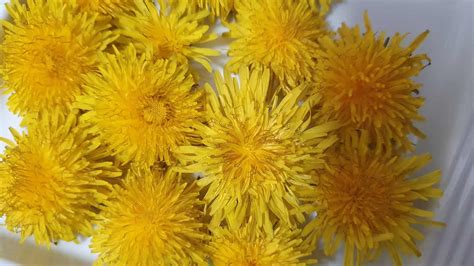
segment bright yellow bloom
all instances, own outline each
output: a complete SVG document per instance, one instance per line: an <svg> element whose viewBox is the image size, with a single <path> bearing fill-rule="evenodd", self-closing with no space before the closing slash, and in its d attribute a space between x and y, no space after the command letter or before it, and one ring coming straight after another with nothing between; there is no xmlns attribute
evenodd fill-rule
<svg viewBox="0 0 474 266"><path fill-rule="evenodd" d="M309 8L307 1L287 0L260 0L258 1L242 1L237 7L236 22L229 25L230 30L228 36L235 39L230 45L229 55L231 58L228 64L231 71L236 72L239 68L249 65L253 67L261 65L271 69L282 83L292 85L299 84L306 80L312 80L315 71L317 50L319 50L318 39L327 34L325 20Z"/></svg>
<svg viewBox="0 0 474 266"><path fill-rule="evenodd" d="M57 110L49 114L42 113L36 122L29 125L26 133L21 134L12 129L16 143L3 139L8 144L4 155L0 155L0 197L2 202L0 206L0 213L6 215L5 223L8 230L20 233L22 241L30 236L34 236L37 243L49 246L51 242L61 240L70 241L76 239L76 234L88 235L92 234L92 223L96 216L96 211L112 188L108 181L113 181L122 173L105 159L109 156L94 138L83 129L78 127L76 115L72 114L66 116L61 112Z"/></svg>
<svg viewBox="0 0 474 266"><path fill-rule="evenodd" d="M418 75L429 59L425 54L415 55L414 52L428 35L428 31L421 34L407 48L401 45L406 35L396 34L389 39L383 32L377 36L372 30L367 13L365 15L367 33L361 33L359 27L349 28L344 24L339 30L339 38L334 40L328 37L322 38L321 43L323 50L319 59L317 75L319 86L317 93L321 93L323 106L322 113L331 113L340 121L348 125L342 130L363 129L369 131L371 138L379 151L385 149L389 151L393 148L407 150L412 150L413 146L408 137L409 133L421 137L425 137L414 125L414 121L419 121L424 119L418 112L419 108L423 105L424 99L417 95L421 85L412 80L412 77Z"/></svg>
<svg viewBox="0 0 474 266"><path fill-rule="evenodd" d="M153 3L139 1L133 15L125 14L119 15L119 26L123 35L129 37L139 51L151 54L156 58L165 59L174 58L179 61L184 62L191 60L203 65L210 72L211 68L208 57L220 55L218 51L207 48L195 46L216 39L216 35L207 33L209 29L208 25L203 24L203 20L210 14L206 11L188 14L182 11L175 9L170 10L166 8L160 11L156 7Z"/></svg>
<svg viewBox="0 0 474 266"><path fill-rule="evenodd" d="M190 165L179 170L187 172L204 172L204 177L198 181L198 185L207 188L205 199L210 205L211 227L216 227L225 219L236 228L250 216L254 217L258 227L264 227L267 232L271 230L275 216L285 224L293 224L304 219L300 213L302 208L301 203L294 193L295 188L309 186L311 182L310 174L314 169L321 168L324 163L324 151L335 142L336 137L327 135L338 126L335 122L310 127L311 119L310 110L314 101L308 101L300 105L299 98L303 93L303 86L296 87L283 98L273 97L269 94L270 71L251 71L243 68L240 72L240 84L227 70L223 77L219 74L215 75L216 94L210 86L206 88L208 92L207 114L208 124L199 126L199 130L203 138L203 146L183 146L177 150L181 159ZM266 104L266 98L271 98L271 103Z"/></svg>
<svg viewBox="0 0 474 266"><path fill-rule="evenodd" d="M303 240L299 229L291 230L285 227L278 227L270 234L263 232L251 224L247 224L239 229L217 228L213 231L209 251L213 265L218 266L234 265L241 266L259 266L282 265L288 266L295 265L306 265L309 263L314 263L317 261L306 258L311 255L310 248Z"/></svg>
<svg viewBox="0 0 474 266"><path fill-rule="evenodd" d="M181 145L193 145L196 141L196 134L194 129L201 121L202 105L200 101L201 93L193 91L194 80L189 73L186 65L182 65L174 61L164 60L151 61L147 60L145 55L138 56L134 48L130 46L122 53L116 50L115 55L109 54L99 55L102 65L98 73L90 74L85 77L84 96L79 97L76 106L88 112L82 116L83 120L93 125L93 129L105 143L109 144L109 152L125 163L132 161L149 166L153 164L158 160L164 161L169 165L175 161L174 155L174 149Z"/></svg>
<svg viewBox="0 0 474 266"><path fill-rule="evenodd" d="M119 14L124 11L132 11L135 6L135 0L77 0L77 3L82 11L87 11L98 12L102 14L106 14L114 16ZM148 0L146 1L152 1Z"/></svg>
<svg viewBox="0 0 474 266"><path fill-rule="evenodd" d="M17 0L13 0L6 6L13 21L2 21L5 32L4 40L0 45L0 49L4 57L0 70L8 93L12 93L8 103L13 113L27 114L59 108L65 112L77 95L81 94L82 75L96 69L97 63L97 53L105 48L113 39L112 33L106 30L107 26L96 27L96 17L86 14L81 14L66 1L58 0L28 0L26 5L22 4Z"/></svg>
<svg viewBox="0 0 474 266"><path fill-rule="evenodd" d="M162 170L142 170L132 167L123 183L116 186L100 215L101 219L98 224L98 228L94 234L92 240L91 248L93 252L99 253L98 265L189 265L193 262L202 265L207 265L204 250L207 237L205 226L201 221L203 216L203 202L199 200L199 188L193 183L188 184L182 180L180 176L170 170L166 172Z"/></svg>
<svg viewBox="0 0 474 266"><path fill-rule="evenodd" d="M428 154L406 158L388 153L381 155L376 155L374 151L368 148L368 135L365 131L360 137L354 133L351 137L345 140L341 149L333 154L328 161L330 169L320 174L317 179L318 183L316 187L306 192L306 196L314 199L317 216L308 226L305 230L305 234L312 232L314 246L318 239L322 238L325 255L332 255L337 251L340 245L344 245L345 253L345 260L344 265L348 266L375 259L383 251L388 251L392 257L395 265L401 265L400 252L420 256L421 252L417 249L415 241L424 239L422 233L412 225L441 225L431 220L434 213L415 207L419 200L425 201L442 196L442 190L432 187L440 181L440 171L431 172L419 177L410 177L417 171L424 167L432 159Z"/></svg>

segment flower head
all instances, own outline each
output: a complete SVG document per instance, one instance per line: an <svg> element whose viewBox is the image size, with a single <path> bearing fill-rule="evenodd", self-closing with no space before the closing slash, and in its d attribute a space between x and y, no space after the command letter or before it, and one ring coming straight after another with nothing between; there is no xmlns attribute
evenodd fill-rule
<svg viewBox="0 0 474 266"><path fill-rule="evenodd" d="M234 229L224 228L216 228L212 233L212 239L209 245L209 252L213 265L220 266L228 265L251 266L282 265L305 265L308 263L313 263L316 261L305 258L311 254L309 246L303 240L299 229L291 230L285 227L278 227L270 234L265 233L259 229L254 227L252 223L248 223L241 228Z"/></svg>
<svg viewBox="0 0 474 266"><path fill-rule="evenodd" d="M322 112L331 114L342 123L348 125L341 130L363 129L368 131L373 142L379 152L383 149L390 150L394 147L398 149L412 150L413 146L408 137L409 133L420 137L424 136L414 125L414 121L419 121L424 119L418 112L419 108L423 105L424 99L417 95L421 85L412 80L425 66L424 62L429 61L428 57L424 54L414 55L416 49L428 35L428 31L421 34L407 48L401 45L406 35L396 34L388 39L383 32L377 36L372 30L367 14L365 14L367 33L361 33L359 27L349 28L344 24L339 30L340 38L334 40L327 37L320 40L323 50L319 59L317 75L320 86L316 92L322 96Z"/></svg>
<svg viewBox="0 0 474 266"><path fill-rule="evenodd" d="M109 152L125 163L131 161L148 166L152 165L158 160L165 161L169 166L175 160L174 149L181 145L192 145L198 140L194 129L200 123L202 110L200 102L201 93L193 91L194 82L186 66L173 61L166 60L148 61L145 55L138 56L134 48L130 46L123 52L116 51L116 55L104 54L100 56L102 64L98 73L90 74L85 77L85 95L79 98L76 106L88 112L82 116L83 120L93 125L93 129L109 147Z"/></svg>
<svg viewBox="0 0 474 266"><path fill-rule="evenodd" d="M243 68L240 72L240 83L226 71L223 78L217 73L215 77L217 94L208 86L207 120L209 124L198 127L203 139L203 146L182 146L177 150L181 159L190 165L179 170L187 172L203 172L204 176L197 184L207 188L205 199L210 205L211 227L217 227L223 219L237 227L249 217L253 216L258 227L265 227L266 232L270 231L275 217L290 225L302 220L300 202L293 192L297 187L308 186L311 181L310 174L314 169L321 168L324 163L324 150L335 142L336 136L328 136L330 131L337 127L337 123L328 123L311 127L310 100L300 105L298 100L303 91L302 86L296 88L281 100L277 97L270 97L268 92L270 76L269 70L251 72ZM271 103L266 103L267 97L271 98Z"/></svg>
<svg viewBox="0 0 474 266"><path fill-rule="evenodd" d="M66 111L75 98L81 94L82 75L96 69L97 63L97 53L105 48L113 39L112 33L106 30L107 26L95 27L96 16L79 13L68 1L58 0L29 0L26 5L22 4L17 0L13 0L6 6L13 21L2 21L5 31L4 41L0 45L0 50L4 57L0 69L0 73L5 81L8 94L12 93L8 103L13 112L23 114L37 113L42 110L59 108Z"/></svg>
<svg viewBox="0 0 474 266"><path fill-rule="evenodd" d="M327 34L325 20L311 9L306 1L286 0L263 0L259 1L242 1L236 6L237 10L236 22L229 25L230 30L228 36L235 39L230 45L229 55L231 58L228 64L231 71L236 72L240 68L247 65L254 66L262 65L270 69L282 83L292 85L299 84L305 80L312 80L316 64L316 51L319 50L318 39Z"/></svg>
<svg viewBox="0 0 474 266"><path fill-rule="evenodd" d="M6 215L5 225L11 231L20 232L22 240L30 236L34 236L37 243L49 246L52 241L64 240L69 241L76 239L76 234L90 235L92 231L92 223L96 216L96 210L111 189L109 182L122 174L114 165L105 159L109 156L98 144L97 139L93 138L83 129L77 126L76 115L72 114L66 116L61 112L57 110L51 113L41 113L36 123L28 124L27 133L21 134L12 129L16 143L8 141L5 154L0 156L0 197L3 201L0 205L0 213Z"/></svg>
<svg viewBox="0 0 474 266"><path fill-rule="evenodd" d="M353 265L354 261L361 262L374 259L381 251L385 250L389 252L393 258L395 265L401 265L400 251L421 256L420 252L416 246L415 241L423 239L423 235L412 225L437 225L441 224L431 220L433 213L416 207L418 200L426 201L432 198L439 198L442 194L442 190L432 187L440 181L440 171L435 171L419 177L410 177L417 171L425 166L430 160L430 155L424 155L405 158L390 154L376 155L374 151L368 148L368 135L366 131L359 136L355 132L350 139L345 140L344 145L328 159L329 169L318 175L317 186L311 190L307 191L307 196L314 199L317 216L308 226L305 230L305 234L312 232L314 245L318 238L322 238L325 255L333 255L343 242L345 253L345 265Z"/></svg>
<svg viewBox="0 0 474 266"><path fill-rule="evenodd" d="M137 1L135 10L133 15L123 14L119 17L119 27L123 35L129 37L131 41L140 51L153 55L154 58L167 59L173 58L182 62L194 61L202 65L209 71L211 71L211 66L209 62L208 56L216 56L220 54L216 51L211 49L195 46L216 39L216 34L206 34L210 27L202 23L203 19L208 16L208 11L202 11L195 13L186 13L177 9L171 9L162 8L159 11L153 3L147 2Z"/></svg>
<svg viewBox="0 0 474 266"><path fill-rule="evenodd" d="M160 170L143 170L132 167L122 185L116 185L114 191L110 196L101 213L97 231L93 235L91 247L93 252L100 253L98 262L110 265L189 265L193 262L206 266L204 250L206 237L205 226L201 221L203 214L203 203L199 199L199 188L193 183L189 184L183 181L180 176L170 170L164 172Z"/></svg>

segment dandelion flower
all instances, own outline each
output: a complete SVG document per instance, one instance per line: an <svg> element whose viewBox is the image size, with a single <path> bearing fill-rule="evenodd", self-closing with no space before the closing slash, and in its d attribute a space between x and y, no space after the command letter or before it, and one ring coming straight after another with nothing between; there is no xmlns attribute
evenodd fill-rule
<svg viewBox="0 0 474 266"><path fill-rule="evenodd" d="M432 187L440 181L440 171L435 171L419 177L411 177L413 173L424 167L430 160L430 155L424 155L405 158L390 154L378 155L372 150L368 149L368 135L366 131L359 137L353 133L352 139L346 139L343 147L328 160L331 169L318 176L318 183L314 190L307 191L307 197L314 197L317 216L308 226L304 233L313 232L313 244L318 238L322 239L325 255L333 255L343 242L345 253L344 265L358 265L362 262L373 260L382 251L388 251L391 255L395 265L402 265L400 252L421 256L414 241L423 239L423 234L412 225L440 225L440 223L432 221L433 213L416 207L417 202L421 200L426 201L432 198L439 198L442 194L442 190Z"/></svg>
<svg viewBox="0 0 474 266"><path fill-rule="evenodd" d="M201 221L203 214L203 202L199 200L199 188L193 183L189 184L181 180L180 176L170 170L165 172L158 170L142 170L132 167L122 185L116 185L114 190L101 213L98 228L92 238L91 248L94 253L99 253L98 263L109 265L195 265L191 262L206 265L204 249L207 236L204 225Z"/></svg>
<svg viewBox="0 0 474 266"><path fill-rule="evenodd" d="M77 126L78 122L75 114L65 115L56 110L50 114L43 114L38 117L38 121L29 125L26 133L21 134L12 129L12 133L16 143L3 139L8 144L4 155L0 156L0 198L4 201L0 205L0 213L6 215L5 226L11 231L20 232L22 241L30 236L34 236L37 243L49 246L51 242L61 240L70 241L76 239L76 234L88 235L92 234L92 223L96 217L96 211L112 187L108 182L116 179L122 173L106 160L108 156L98 143L97 139L93 138L83 129Z"/></svg>
<svg viewBox="0 0 474 266"><path fill-rule="evenodd" d="M208 188L204 199L210 204L211 227L217 227L227 216L227 222L237 227L249 216L253 216L258 227L264 227L267 232L271 229L275 217L290 225L303 220L300 214L301 204L293 191L298 187L311 185L310 172L324 165L324 150L335 142L336 137L328 134L338 126L334 122L311 127L310 100L299 106L299 99L304 90L303 86L297 87L281 100L274 96L269 104L264 103L268 95L270 74L268 70L251 72L243 68L240 72L240 84L227 70L223 77L216 73L215 79L217 94L207 85L208 96L207 115L208 125L199 126L199 131L202 135L203 146L182 146L177 151L181 159L189 165L178 169L185 172L203 172L204 177L198 181L198 185Z"/></svg>
<svg viewBox="0 0 474 266"><path fill-rule="evenodd" d="M414 52L427 36L429 31L420 34L409 46L403 47L401 43L407 35L394 34L389 40L382 31L378 36L372 30L367 13L365 18L367 33L361 33L358 26L349 29L345 24L339 30L340 38L334 40L325 36L320 42L323 49L317 69L319 86L317 93L321 94L323 103L322 112L327 113L332 113L338 120L347 125L343 129L361 129L368 130L378 150L395 148L405 150L412 150L413 146L407 135L413 134L419 137L425 137L414 125L414 121L419 121L424 119L418 112L424 101L422 97L416 96L421 85L412 80L412 77L418 75L429 59L425 54L414 55Z"/></svg>
<svg viewBox="0 0 474 266"><path fill-rule="evenodd" d="M312 254L308 250L310 249L301 236L300 230L291 230L285 227L277 227L272 234L268 234L252 226L252 224L248 224L239 229L218 228L214 230L212 240L209 245L211 259L214 266L235 265L249 266L252 265L260 266L269 265L306 265L317 261L305 258Z"/></svg>
<svg viewBox="0 0 474 266"><path fill-rule="evenodd" d="M319 49L318 38L327 34L325 20L311 9L306 1L286 0L262 0L260 1L241 1L237 6L236 22L229 25L229 37L235 39L230 45L229 52L230 60L228 64L231 71L235 72L243 66L249 65L253 67L262 65L270 69L282 83L292 85L299 84L306 80L312 80L316 64L316 53Z"/></svg>
<svg viewBox="0 0 474 266"><path fill-rule="evenodd" d="M186 66L173 61L166 60L148 61L145 55L138 56L134 47L130 46L123 52L115 51L115 54L100 54L102 65L99 69L98 73L90 74L85 77L84 96L78 98L77 107L87 111L82 117L84 121L92 125L92 128L109 147L109 152L124 163L134 162L148 166L154 164L157 160L164 161L169 165L175 161L174 150L177 146L195 144L197 140L195 129L201 119L202 107L200 101L201 93L192 91L194 82Z"/></svg>
<svg viewBox="0 0 474 266"><path fill-rule="evenodd" d="M165 9L158 10L153 3L148 2L136 1L136 8L133 15L123 14L119 17L119 27L123 35L130 38L132 43L142 52L151 53L154 58L165 59L174 58L181 62L187 62L191 60L203 65L210 72L211 68L208 57L220 55L216 50L196 46L216 39L216 34L208 34L209 26L202 23L203 19L207 17L209 13L206 11L202 11L188 14L177 9Z"/></svg>
<svg viewBox="0 0 474 266"><path fill-rule="evenodd" d="M106 30L107 26L96 27L96 17L88 14L80 14L68 1L56 0L29 0L26 5L17 0L12 0L11 4L7 4L7 9L12 18L11 22L5 20L1 22L5 30L4 40L0 45L4 58L0 68L0 73L5 81L6 93L13 93L9 99L8 104L12 111L23 115L58 108L66 111L77 95L81 94L82 75L96 69L97 63L97 52L103 50L114 38L111 32Z"/></svg>

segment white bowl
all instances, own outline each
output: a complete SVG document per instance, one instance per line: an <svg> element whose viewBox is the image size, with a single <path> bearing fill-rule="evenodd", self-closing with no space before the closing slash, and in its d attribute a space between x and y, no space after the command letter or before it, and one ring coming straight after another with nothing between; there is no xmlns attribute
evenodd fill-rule
<svg viewBox="0 0 474 266"><path fill-rule="evenodd" d="M336 6L329 18L331 24L335 29L342 22L352 25L362 22L363 10L368 10L375 29L391 34L397 32L411 32L412 38L428 28L432 32L418 51L428 53L432 60L432 65L424 70L417 80L425 84L421 92L426 98L426 103L422 110L428 121L419 124L420 128L428 135L428 139L419 141L417 145L417 153L430 152L433 156L433 161L428 170L439 168L443 170L443 179L441 185L445 192L444 197L436 203L429 206L436 214L436 219L448 223L445 229L423 228L426 238L419 246L423 254L422 258L404 258L405 265L474 265L474 215L473 211L474 195L474 173L473 168L474 128L473 93L474 87L473 24L474 2L470 0L388 0L384 1L370 0L349 0ZM89 241L86 239L79 244L61 242L49 250L42 247L36 247L33 239L29 239L23 244L18 244L18 236L0 228L0 265L91 265L96 257L88 249ZM5 104L7 96L0 95L0 136L10 137L9 127L18 128L19 119L8 111ZM321 265L340 265L342 261L342 252L334 258L319 257ZM217 69L221 69L227 57L223 56L214 62ZM216 48L225 52L226 39L215 43ZM385 257L374 264L390 265L390 259ZM5 7L0 8L2 18L6 17ZM220 25L218 32L225 31ZM4 145L0 143L0 151ZM2 4L9 1L2 0Z"/></svg>

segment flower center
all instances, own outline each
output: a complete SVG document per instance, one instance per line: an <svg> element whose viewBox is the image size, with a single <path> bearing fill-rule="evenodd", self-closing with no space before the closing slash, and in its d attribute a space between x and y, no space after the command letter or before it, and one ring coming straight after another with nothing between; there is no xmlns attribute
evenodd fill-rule
<svg viewBox="0 0 474 266"><path fill-rule="evenodd" d="M150 34L149 35L149 39L153 40L154 48L154 54L155 58L164 59L170 58L172 56L178 53L182 50L182 44L180 44L179 37L170 29L166 27L160 26L162 27L154 27L149 30Z"/></svg>
<svg viewBox="0 0 474 266"><path fill-rule="evenodd" d="M264 143L257 143L248 138L247 140L241 140L241 142L237 142L235 146L230 147L227 156L226 156L229 161L234 161L239 162L252 169L257 168L259 164L259 159L260 159L258 155L263 153L262 144Z"/></svg>
<svg viewBox="0 0 474 266"><path fill-rule="evenodd" d="M51 51L49 51L42 56L42 62L45 66L45 68L50 74L51 75L58 75L63 68L64 70L65 64L65 57L61 52L56 49L57 50Z"/></svg>
<svg viewBox="0 0 474 266"><path fill-rule="evenodd" d="M151 124L157 124L159 125L163 124L169 120L170 116L172 110L168 103L166 103L163 99L159 98L154 98L148 102L145 106L144 110L143 111L143 116L146 122L150 123Z"/></svg>
<svg viewBox="0 0 474 266"><path fill-rule="evenodd" d="M14 186L16 195L24 200L24 202L28 202L30 208L35 209L49 209L49 210L57 208L58 204L57 198L59 193L56 183L64 173L57 161L55 160L55 156L51 157L51 150L42 150L38 149L38 152L24 154L25 161L30 163L23 165L17 165L14 170L17 174L16 185Z"/></svg>
<svg viewBox="0 0 474 266"><path fill-rule="evenodd" d="M330 196L328 202L330 210L338 210L338 213L333 213L340 218L343 224L357 224L362 222L372 224L378 222L380 218L386 216L391 217L391 182L391 178L384 176L372 177L362 172L358 174L339 173L335 177L330 186Z"/></svg>
<svg viewBox="0 0 474 266"><path fill-rule="evenodd" d="M374 98L374 96L378 98L377 95L379 94L378 91L385 88L385 84L381 83L372 77L361 71L354 76L350 77L351 83L353 84L349 89L349 97L353 97L356 101L357 99L362 100L371 100L367 98ZM386 97L391 95L384 94L380 94L381 97Z"/></svg>
<svg viewBox="0 0 474 266"><path fill-rule="evenodd" d="M24 49L29 50L25 56L30 56L30 75L31 79L48 88L50 91L55 89L63 91L75 89L81 79L81 75L85 70L82 64L82 59L78 55L81 48L76 44L72 43L69 38L62 36L56 36L35 36L34 38L35 42L30 45L30 50L26 48Z"/></svg>
<svg viewBox="0 0 474 266"><path fill-rule="evenodd" d="M247 266L257 266L258 265L255 259L252 259L247 262Z"/></svg>
<svg viewBox="0 0 474 266"><path fill-rule="evenodd" d="M252 243L246 247L245 254L245 261L244 265L249 266L254 266L261 265L260 260L264 254L264 244L257 240L257 242L256 243Z"/></svg>
<svg viewBox="0 0 474 266"><path fill-rule="evenodd" d="M260 36L262 43L266 44L268 50L275 52L279 52L296 38L297 33L295 28L287 22L281 21L273 21L265 26L264 34Z"/></svg>
<svg viewBox="0 0 474 266"><path fill-rule="evenodd" d="M222 148L225 152L223 156L224 162L224 166L223 170L229 178L233 178L246 179L250 178L255 180L264 179L269 176L268 172L274 171L272 167L275 154L268 148L272 145L271 135L261 131L255 132L249 128L243 127L244 128L233 130L229 133L230 137L226 143L222 144ZM236 133L240 131L240 135Z"/></svg>

